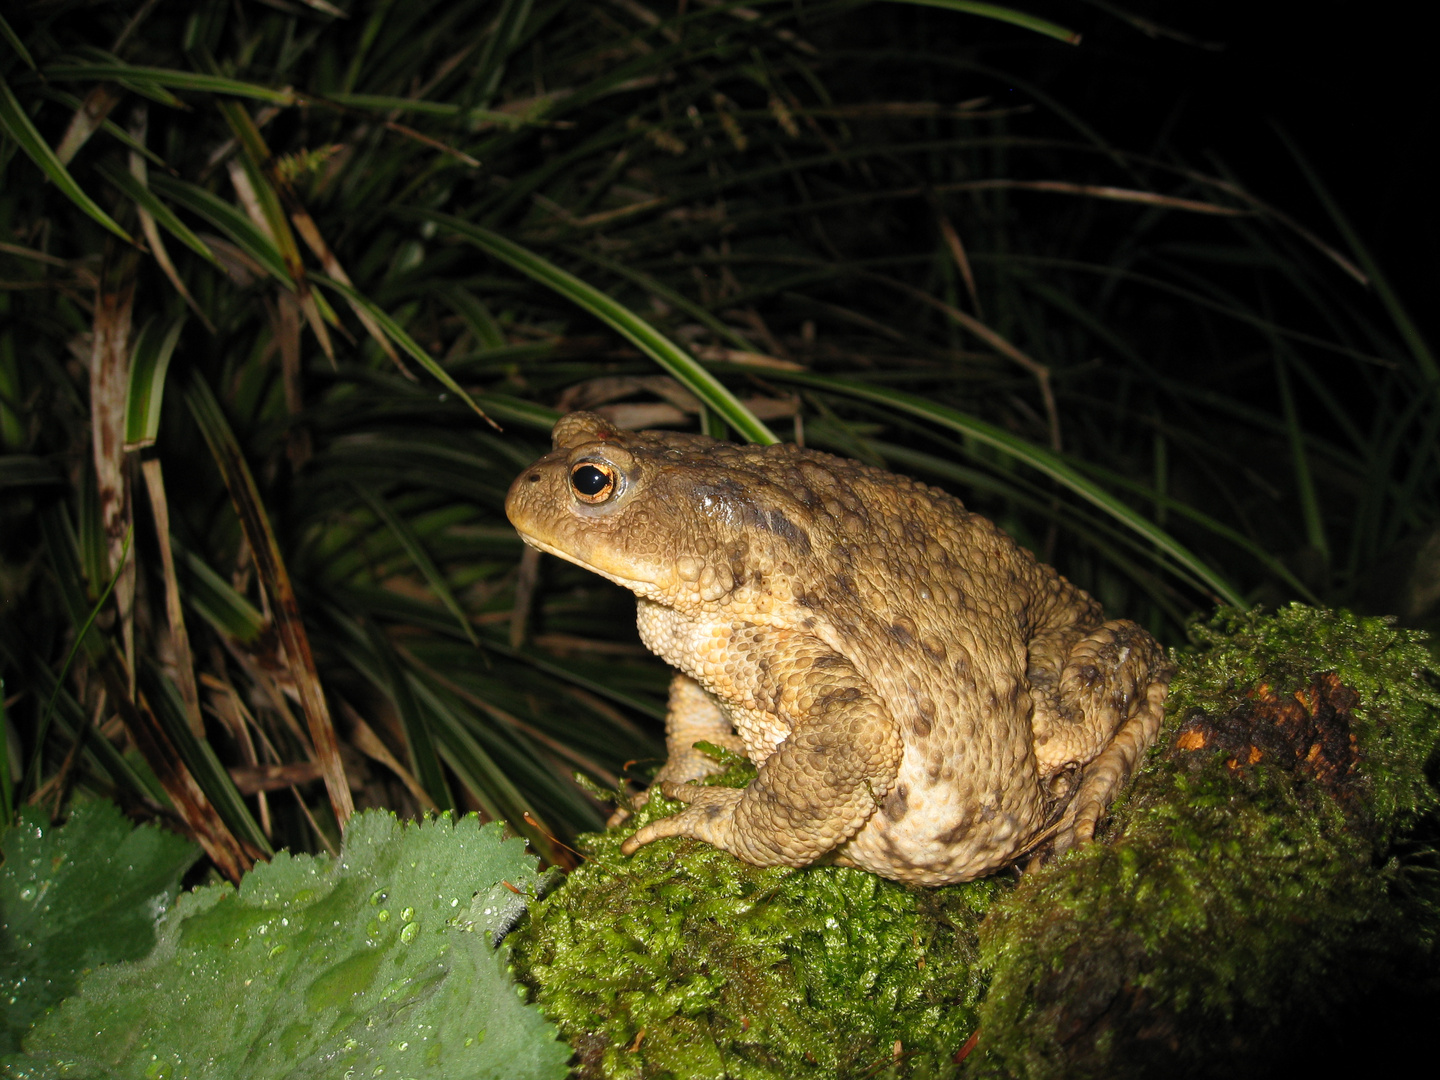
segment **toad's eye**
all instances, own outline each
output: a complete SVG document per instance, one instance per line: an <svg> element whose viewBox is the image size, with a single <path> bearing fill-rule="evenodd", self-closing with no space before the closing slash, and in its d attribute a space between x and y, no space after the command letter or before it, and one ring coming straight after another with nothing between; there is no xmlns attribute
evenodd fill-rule
<svg viewBox="0 0 1440 1080"><path fill-rule="evenodd" d="M589 504L599 504L611 497L615 493L617 475L614 467L606 463L586 463L577 464L572 470L570 480L572 488L580 500Z"/></svg>

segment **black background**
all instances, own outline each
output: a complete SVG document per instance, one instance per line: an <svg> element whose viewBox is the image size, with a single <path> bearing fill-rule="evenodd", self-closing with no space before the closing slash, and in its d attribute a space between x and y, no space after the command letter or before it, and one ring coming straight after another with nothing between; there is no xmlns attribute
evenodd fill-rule
<svg viewBox="0 0 1440 1080"><path fill-rule="evenodd" d="M1125 10L1206 43L1210 48L1163 37L1152 38L1088 3L1058 10L1026 5L1026 10L1053 17L1085 33L1078 48L1050 50L1056 64L1048 88L1121 147L1140 151L1162 138L1194 165L1207 165L1206 154L1217 155L1252 191L1296 216L1330 242L1341 244L1340 236L1275 131L1279 125L1300 148L1362 238L1411 315L1434 342L1437 325L1432 300L1440 283L1440 220L1431 147L1436 142L1437 64L1433 36L1422 28L1425 5L1384 0L1312 0L1304 5L1280 0L1172 0L1162 3L1118 1Z"/></svg>

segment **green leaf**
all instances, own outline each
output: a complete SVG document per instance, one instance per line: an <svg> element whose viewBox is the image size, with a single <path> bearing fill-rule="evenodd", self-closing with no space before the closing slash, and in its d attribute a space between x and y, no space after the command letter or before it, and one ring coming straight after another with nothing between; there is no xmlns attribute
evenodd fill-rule
<svg viewBox="0 0 1440 1080"><path fill-rule="evenodd" d="M295 284L277 247L241 210L195 184L173 178L158 172L150 176L150 187L207 220L258 262L274 277L291 291L295 291Z"/></svg>
<svg viewBox="0 0 1440 1080"><path fill-rule="evenodd" d="M20 821L0 839L6 862L0 870L0 1044L0 1052L11 1052L39 1015L74 991L82 971L98 965L138 959L154 948L157 919L178 892L181 876L198 857L199 849L174 834L152 826L134 827L111 803L99 801L77 805L65 826L52 827L45 812L35 806L22 809Z"/></svg>
<svg viewBox="0 0 1440 1080"><path fill-rule="evenodd" d="M36 1027L25 1046L38 1065L136 1078L160 1075L274 1080L393 1075L421 1080L460 1077L563 1078L570 1052L539 1012L521 1001L491 937L519 907L506 882L528 896L537 892L536 862L520 840L506 840L500 822L482 826L473 814L454 824L448 817L403 825L389 812L368 811L351 819L340 858L280 855L246 875L237 891L229 885L203 887L181 897L160 927L159 944L146 960L102 968L85 977L78 992Z"/></svg>
<svg viewBox="0 0 1440 1080"><path fill-rule="evenodd" d="M133 239L85 193L38 131L4 79L0 76L0 130L17 144L55 185L61 191L84 212L105 228L128 243L134 243Z"/></svg>
<svg viewBox="0 0 1440 1080"><path fill-rule="evenodd" d="M157 436L165 379L173 353L186 320L183 314L174 319L162 334L151 321L142 328L135 344L127 393L125 439L125 450L134 450L153 445Z"/></svg>
<svg viewBox="0 0 1440 1080"><path fill-rule="evenodd" d="M101 81L106 80L124 82L135 87L164 88L205 92L260 100L283 106L297 104L297 94L289 88L277 89L222 76L192 71L130 65L116 62L91 63L61 63L47 65L44 70L45 78L56 81Z"/></svg>
<svg viewBox="0 0 1440 1080"><path fill-rule="evenodd" d="M219 266L217 258L207 245L167 206L152 193L147 186L129 172L103 161L96 164L96 170L124 194L154 217L157 223L184 244L213 265Z"/></svg>
<svg viewBox="0 0 1440 1080"><path fill-rule="evenodd" d="M438 362L433 359L390 315L351 286L332 279L320 273L312 272L307 275L308 280L334 290L342 295L353 305L365 311L396 344L425 367L432 375L482 417L489 419L477 403Z"/></svg>
<svg viewBox="0 0 1440 1080"><path fill-rule="evenodd" d="M941 8L980 16L1016 25L1068 43L1078 45L1081 39L1080 33L1038 17L1004 6L967 0L891 0L897 2Z"/></svg>
<svg viewBox="0 0 1440 1080"><path fill-rule="evenodd" d="M451 231L559 293L608 324L642 350L722 418L745 439L753 443L772 444L780 440L709 371L643 319L592 286L527 249L487 229L446 214L426 211L422 216Z"/></svg>

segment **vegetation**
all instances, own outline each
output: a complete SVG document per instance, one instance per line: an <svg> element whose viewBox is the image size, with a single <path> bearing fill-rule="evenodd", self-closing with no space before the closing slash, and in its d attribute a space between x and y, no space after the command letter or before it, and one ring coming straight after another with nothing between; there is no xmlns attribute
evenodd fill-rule
<svg viewBox="0 0 1440 1080"><path fill-rule="evenodd" d="M589 861L532 911L514 955L522 976L575 1049L580 1077L1009 1076L1271 1075L1370 994L1396 995L1432 976L1440 905L1435 846L1417 826L1438 804L1424 771L1440 731L1440 693L1421 636L1372 619L1294 605L1268 617L1228 610L1194 630L1195 648L1182 653L1164 733L1100 839L1033 871L922 891L839 867L758 870L691 840L656 842L625 858L618 847L637 822L582 841ZM654 795L638 823L681 806Z"/></svg>
<svg viewBox="0 0 1440 1080"><path fill-rule="evenodd" d="M259 0L115 4L8 4L0 21L0 399L0 817L29 804L58 819L78 796L102 796L191 835L231 881L274 849L333 850L354 807L477 810L522 832L548 860L571 861L559 839L599 826L602 811L571 773L611 786L654 768L666 675L629 634L630 598L574 569L525 557L500 508L505 489L563 409L606 406L621 423L691 425L745 439L793 438L947 485L1104 601L1176 643L1189 616L1215 603L1373 602L1423 621L1439 458L1436 360L1341 215L1303 225L1252 197L1215 162L1200 170L1180 147L1119 148L1026 77L1067 35L1055 24L982 18L975 4L451 0Z"/></svg>
<svg viewBox="0 0 1440 1080"><path fill-rule="evenodd" d="M93 971L69 972L72 994L42 1016L25 1039L24 1053L0 1057L0 1074L18 1080L184 1077L291 1078L399 1072L411 1077L562 1078L570 1052L543 1017L519 998L493 943L504 914L538 889L534 857L498 823L480 824L476 816L402 824L389 812L369 810L350 822L341 858L279 855L245 875L238 891L226 882L175 895L173 888L156 897L127 895L102 906L142 926L154 948L125 963L111 944L110 962ZM84 846L114 835L111 809L96 829L96 814L80 815L35 842L7 835L7 852L42 855L42 866L29 882L48 894L49 925L96 915L95 892L53 869L85 856ZM8 922L15 913L9 894L16 868L12 858L0 872L0 892ZM52 968L70 952L62 942L35 942ZM141 848L153 845L148 829L131 834Z"/></svg>
<svg viewBox="0 0 1440 1080"><path fill-rule="evenodd" d="M622 857L619 845L636 827L682 808L656 791L643 809L618 829L583 838L587 862L536 907L516 935L515 962L523 980L537 990L537 1001L575 1047L581 1077L726 1076L742 1080L779 1080L796 1075L865 1076L882 1050L907 1062L907 1076L943 1072L974 1029L986 979L978 958L977 926L1002 884L994 879L940 890L911 890L854 868L757 869L696 840L659 842ZM705 782L744 786L754 775L754 766L743 760Z"/></svg>
<svg viewBox="0 0 1440 1080"><path fill-rule="evenodd" d="M914 889L842 867L756 869L691 839L661 840L626 858L618 849L629 830L681 806L657 794L621 828L581 838L587 861L552 892L524 845L474 816L406 824L375 810L351 821L341 858L279 855L242 878L174 895L195 849L151 826L134 830L106 803L83 803L64 827L47 828L35 807L2 838L8 859L0 871L0 975L10 989L0 1073L8 1077L307 1076L400 1069L414 1077L562 1075L585 1078L1067 1076L1268 1075L1318 1041L1333 1063L1338 1040L1319 1036L1377 990L1391 995L1432 974L1440 905L1431 822L1439 800L1424 771L1440 733L1440 680L1421 635L1382 620L1292 605L1270 616L1227 610L1193 629L1194 648L1182 650L1166 729L1098 840L1028 873L936 889ZM753 765L710 747L728 768L706 782L745 785ZM1376 1061L1375 1033L1360 1032L1367 1061Z"/></svg>
<svg viewBox="0 0 1440 1080"><path fill-rule="evenodd" d="M1321 1032L1356 1015L1367 996L1401 1003L1433 983L1440 897L1436 889L1435 792L1425 774L1440 734L1440 695L1423 638L1381 621L1294 605L1268 617L1229 611L1196 628L1197 652L1182 659L1160 745L1111 819L1107 836L1024 879L989 915L981 930L981 958L993 974L981 1018L987 1048L976 1072L988 1076L1146 1076L1175 1065L1188 1075L1264 1076L1294 1068L1307 1045L1324 1043L1334 1064L1344 1043ZM1385 1036L1367 1032L1366 1059L1383 1061L1392 1050L1372 1045Z"/></svg>
<svg viewBox="0 0 1440 1080"><path fill-rule="evenodd" d="M19 1050L21 1039L44 1012L74 992L80 973L98 965L142 958L155 946L155 916L178 894L181 876L200 855L195 846L154 824L133 828L110 802L96 801L77 805L66 824L53 829L40 808L25 808L16 824L3 834L4 867L0 872L0 974L0 1055Z"/></svg>

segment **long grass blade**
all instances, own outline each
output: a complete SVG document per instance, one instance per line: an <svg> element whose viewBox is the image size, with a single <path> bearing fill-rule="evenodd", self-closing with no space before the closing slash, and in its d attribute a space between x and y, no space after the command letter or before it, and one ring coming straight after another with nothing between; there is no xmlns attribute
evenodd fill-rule
<svg viewBox="0 0 1440 1080"><path fill-rule="evenodd" d="M77 207L110 232L127 243L134 243L130 235L107 214L78 184L37 130L2 76L0 76L0 130L25 152L40 169Z"/></svg>
<svg viewBox="0 0 1440 1080"><path fill-rule="evenodd" d="M212 250L167 206L155 196L153 192L129 172L116 167L109 162L102 161L95 164L96 171L140 208L152 215L160 226L191 250L211 264L218 267L219 262Z"/></svg>
<svg viewBox="0 0 1440 1080"><path fill-rule="evenodd" d="M642 350L750 443L773 444L780 440L707 369L644 320L587 283L523 247L491 231L450 215L430 212L423 217L456 234L550 288L603 321Z"/></svg>
<svg viewBox="0 0 1440 1080"><path fill-rule="evenodd" d="M208 386L198 377L191 382L185 399L218 465L247 538L260 577L269 596L289 669L304 708L311 740L337 822L342 829L353 813L353 802L338 748L338 741L292 585L253 476L220 407Z"/></svg>
<svg viewBox="0 0 1440 1080"><path fill-rule="evenodd" d="M290 88L274 88L223 76L173 69L130 65L118 62L95 62L91 63L57 63L45 65L43 73L47 79L58 82L73 81L117 81L139 89L145 88L157 93L166 90L187 90L263 101L284 107L293 106L303 99Z"/></svg>
<svg viewBox="0 0 1440 1080"><path fill-rule="evenodd" d="M37 725L35 742L26 775L28 788L38 787L42 755L51 717L56 703L56 698L80 649L85 646L89 652L97 653L104 648L99 637L87 640L90 631L120 578L125 563L123 557L110 577L99 598L91 608L76 632L74 639L56 678L56 685L41 715ZM124 556L128 557L131 535L127 531L122 549Z"/></svg>
<svg viewBox="0 0 1440 1080"><path fill-rule="evenodd" d="M68 166L78 152L94 133L104 124L110 112L121 99L121 95L113 86L104 85L93 88L73 114L71 122L55 150L56 159Z"/></svg>
<svg viewBox="0 0 1440 1080"><path fill-rule="evenodd" d="M351 305L367 313L370 319L404 351L419 362L427 371L489 423L498 428L470 394L425 350L385 311L351 286L318 273L313 272L308 275L311 281L331 289L343 296Z"/></svg>
<svg viewBox="0 0 1440 1080"><path fill-rule="evenodd" d="M3 37L24 63L33 71L38 70L34 60L23 41L14 30L6 19L0 14L0 37Z"/></svg>
<svg viewBox="0 0 1440 1080"><path fill-rule="evenodd" d="M42 458L26 454L8 454L0 457L0 489L64 484L65 478L53 464Z"/></svg>
<svg viewBox="0 0 1440 1080"><path fill-rule="evenodd" d="M1440 382L1440 366L1423 335L1413 321L1368 250L1298 147L1283 130L1277 127L1276 131L1352 252L1366 273L1427 383Z"/></svg>
<svg viewBox="0 0 1440 1080"><path fill-rule="evenodd" d="M148 704L187 768L229 829L235 836L268 856L274 853L270 843L250 812L227 770L221 765L208 741L191 731L187 714L187 708L177 688L152 661L142 666L140 682Z"/></svg>
<svg viewBox="0 0 1440 1080"><path fill-rule="evenodd" d="M95 631L84 615L87 605L79 584L80 576L74 538L65 520L63 507L51 506L38 515L48 555L57 572L61 596L73 622L82 628L76 638L103 682L108 698L191 834L224 875L237 882L260 852L234 837L188 769L145 701L130 697L130 676L108 639ZM53 704L63 685L63 675L53 681L50 700ZM74 733L78 739L83 733L83 728Z"/></svg>
<svg viewBox="0 0 1440 1080"><path fill-rule="evenodd" d="M180 558L177 562L177 577L183 578L183 597L190 608L227 640L242 648L256 646L269 629L269 623L263 614L218 573L192 552L182 549L172 536L171 545L179 549Z"/></svg>
<svg viewBox="0 0 1440 1080"><path fill-rule="evenodd" d="M14 820L14 791L9 750L10 730L4 677L0 675L0 827L8 829Z"/></svg>
<svg viewBox="0 0 1440 1080"><path fill-rule="evenodd" d="M348 613L333 609L328 614L344 632L341 647L351 665L392 701L400 720L413 776L428 800L437 808L454 809L455 803L447 785L428 715L417 703L405 669L388 637L374 619L367 619L364 628Z"/></svg>
<svg viewBox="0 0 1440 1080"><path fill-rule="evenodd" d="M136 666L134 612L136 569L134 561L120 557L120 552L133 521L132 485L125 469L125 426L132 354L133 307L139 259L136 250L107 248L93 311L89 386L90 396L91 448L99 510L98 523L101 542L106 551L104 566L118 565L122 570L114 592L123 651L132 682Z"/></svg>
<svg viewBox="0 0 1440 1080"><path fill-rule="evenodd" d="M354 489L383 525L390 530L407 553L440 601L455 618L462 631L473 644L479 644L474 630L440 570L424 547L414 530L390 508L380 496L356 482Z"/></svg>
<svg viewBox="0 0 1440 1080"><path fill-rule="evenodd" d="M1305 434L1301 426L1291 385L1288 368L1289 360L1278 341L1274 345L1275 374L1287 433L1295 479L1295 489L1299 497L1308 546L1318 553L1328 566L1330 558L1330 548L1321 513L1320 502L1308 459Z"/></svg>
<svg viewBox="0 0 1440 1080"><path fill-rule="evenodd" d="M1079 45L1082 36L1077 32L1033 15L1005 6L968 0L890 0L895 2L934 7L975 15L1019 26L1073 45Z"/></svg>
<svg viewBox="0 0 1440 1080"><path fill-rule="evenodd" d="M242 211L195 184L156 173L150 177L150 187L211 223L278 281L293 292L296 288L278 248Z"/></svg>
<svg viewBox="0 0 1440 1080"><path fill-rule="evenodd" d="M132 356L126 397L124 449L129 452L152 446L157 438L165 381L169 366L186 320L182 314L161 332L153 321L146 324L137 336Z"/></svg>

